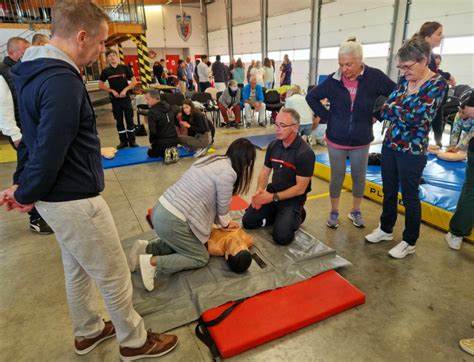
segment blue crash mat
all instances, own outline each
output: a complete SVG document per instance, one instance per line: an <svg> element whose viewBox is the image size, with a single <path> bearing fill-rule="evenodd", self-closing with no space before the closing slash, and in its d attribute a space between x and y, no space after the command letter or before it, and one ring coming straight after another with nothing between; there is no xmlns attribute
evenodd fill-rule
<svg viewBox="0 0 474 362"><path fill-rule="evenodd" d="M245 137L247 139L254 145L258 148L264 150L272 141L276 139L276 137L274 133L270 134L262 135L251 136Z"/></svg>
<svg viewBox="0 0 474 362"><path fill-rule="evenodd" d="M455 212L457 202L465 179L466 161L456 162L450 162L439 159L434 155L429 155L427 164L423 173L424 184L420 185L420 200L450 212ZM379 185L382 185L381 166L368 166L366 180ZM329 166L329 158L328 154L318 154L316 157L316 163ZM370 152L381 152L381 145L375 145L370 148ZM350 175L350 161L346 160L346 173Z"/></svg>
<svg viewBox="0 0 474 362"><path fill-rule="evenodd" d="M147 153L148 147L143 145L142 147L130 148L121 149L116 153L115 158L109 160L102 157L103 168L106 169L127 166L131 165L163 161L163 157L157 158L152 158L148 157ZM178 147L178 152L180 157L189 157L193 155L195 151L186 151L183 147Z"/></svg>

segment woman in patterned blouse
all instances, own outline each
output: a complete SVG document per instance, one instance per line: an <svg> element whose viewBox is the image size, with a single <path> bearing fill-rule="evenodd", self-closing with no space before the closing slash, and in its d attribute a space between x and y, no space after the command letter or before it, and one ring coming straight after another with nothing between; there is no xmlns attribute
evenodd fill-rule
<svg viewBox="0 0 474 362"><path fill-rule="evenodd" d="M401 75L397 88L388 98L382 109L382 117L390 122L382 147L382 176L384 197L382 214L380 218L380 225L370 234L365 237L367 241L373 243L393 239L393 228L397 219L398 191L401 185L402 199L405 209L405 229L403 233L403 240L389 251L389 255L395 258L403 258L415 252L415 245L418 238L421 220L421 207L419 197L419 186L422 173L427 161L428 135L431 127L431 123L447 91L448 86L443 77L431 71L428 67L431 49L429 44L419 36L415 36L404 44L399 50L397 54Z"/></svg>

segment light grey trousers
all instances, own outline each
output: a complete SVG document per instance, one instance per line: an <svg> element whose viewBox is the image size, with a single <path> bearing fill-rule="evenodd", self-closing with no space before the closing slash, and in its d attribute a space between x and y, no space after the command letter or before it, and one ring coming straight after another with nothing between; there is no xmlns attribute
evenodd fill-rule
<svg viewBox="0 0 474 362"><path fill-rule="evenodd" d="M101 196L92 198L63 202L46 202L40 201L36 203L36 208L45 221L52 227L61 250L64 269L67 298L75 336L89 338L97 336L104 329L104 324L97 310L94 282L97 286L103 298L111 320L115 327L119 344L123 347L135 348L140 347L145 343L147 335L143 320L134 309L132 305L132 289L131 278L126 259L109 207Z"/></svg>
<svg viewBox="0 0 474 362"><path fill-rule="evenodd" d="M354 198L362 198L364 194L369 150L369 146L357 149L338 149L328 145L328 151L330 163L331 177L329 188L330 196L332 198L339 198L340 196L343 183L346 171L346 160L348 156L350 160L351 174L353 186L352 187L352 193Z"/></svg>
<svg viewBox="0 0 474 362"><path fill-rule="evenodd" d="M204 148L210 145L212 141L212 139L211 132L207 132L204 134L199 134L195 137L189 136L178 136L178 141L181 145L195 149Z"/></svg>

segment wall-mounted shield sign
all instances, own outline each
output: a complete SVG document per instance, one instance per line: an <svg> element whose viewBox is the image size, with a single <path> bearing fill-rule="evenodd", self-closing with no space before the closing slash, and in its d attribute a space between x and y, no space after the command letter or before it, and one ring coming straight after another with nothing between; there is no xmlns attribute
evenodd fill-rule
<svg viewBox="0 0 474 362"><path fill-rule="evenodd" d="M191 16L186 14L186 13L181 14L183 15L178 15L176 16L177 24L177 28L179 36L185 41L186 41L190 38L192 31L192 29Z"/></svg>

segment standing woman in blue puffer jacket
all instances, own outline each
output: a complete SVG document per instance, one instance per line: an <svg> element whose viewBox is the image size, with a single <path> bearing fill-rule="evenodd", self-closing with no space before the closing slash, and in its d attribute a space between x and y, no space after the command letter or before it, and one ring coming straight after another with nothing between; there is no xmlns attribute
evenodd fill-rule
<svg viewBox="0 0 474 362"><path fill-rule="evenodd" d="M339 69L328 77L324 82L311 90L307 95L306 99L314 114L320 117L322 121L327 121L326 141L328 146L331 172L330 188L331 210L326 226L336 229L339 225L339 209L340 195L346 171L346 160L348 156L351 163L351 169L353 202L352 209L348 215L354 226L361 228L365 226L361 211L361 204L364 193L369 149L370 144L373 140L373 109L376 99L380 96L387 97L395 88L395 84L381 71L364 64L362 47L353 36L340 46L338 55ZM326 98L331 102L329 111L321 104L321 100Z"/></svg>

